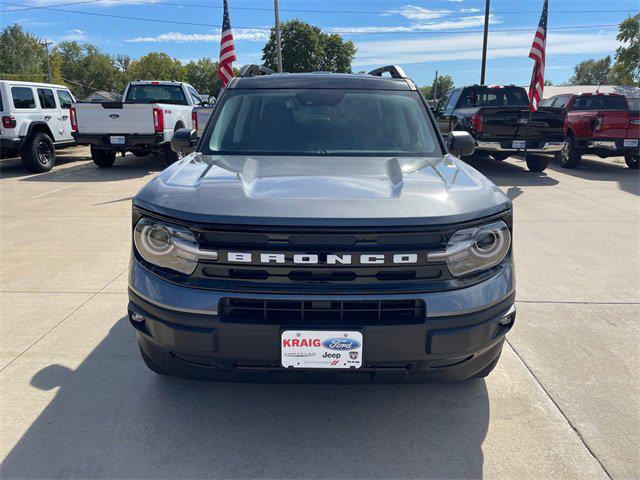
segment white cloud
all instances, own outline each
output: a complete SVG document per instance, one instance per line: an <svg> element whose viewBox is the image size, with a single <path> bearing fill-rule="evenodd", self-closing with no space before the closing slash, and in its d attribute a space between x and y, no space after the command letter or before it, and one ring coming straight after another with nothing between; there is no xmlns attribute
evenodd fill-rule
<svg viewBox="0 0 640 480"><path fill-rule="evenodd" d="M82 30L78 29L73 29L71 30L70 30L65 34L60 37L60 41L77 41L84 40L87 38L85 34Z"/></svg>
<svg viewBox="0 0 640 480"><path fill-rule="evenodd" d="M389 39L382 41L362 41L356 43L357 51L354 66L388 64L391 57L397 65L428 62L441 62L455 60L479 60L481 56L482 36L481 32L463 35L448 35L434 38ZM547 59L551 60L553 56L567 54L587 54L610 53L619 46L614 30L603 34L583 33L553 33L548 39ZM527 32L496 32L489 35L488 58L527 58L531 46L532 34Z"/></svg>
<svg viewBox="0 0 640 480"><path fill-rule="evenodd" d="M140 0L99 0L90 4L96 6L109 6L121 4L130 4L141 3ZM25 5L26 7L33 6L51 6L63 3L58 0L33 0L32 5ZM144 4L156 3L156 0L144 0ZM76 0L70 0L69 5L64 6L70 6Z"/></svg>
<svg viewBox="0 0 640 480"><path fill-rule="evenodd" d="M386 15L393 14L398 14L412 20L430 20L443 17L451 13L451 10L431 10L421 7L410 5L405 5L405 6L386 12Z"/></svg>
<svg viewBox="0 0 640 480"><path fill-rule="evenodd" d="M201 34L174 32L168 32L157 35L123 39L127 43L162 43L175 42L179 43L202 42L220 42L220 34ZM234 39L237 41L266 41L269 36L269 31L257 29L234 30Z"/></svg>
<svg viewBox="0 0 640 480"><path fill-rule="evenodd" d="M326 30L347 34L372 33L399 33L444 30L455 30L467 28L483 26L484 22L484 16L468 16L463 18L443 20L435 22L421 22L406 26L369 26L347 27L337 27ZM501 23L501 19L491 13L489 20L491 24L497 24Z"/></svg>
<svg viewBox="0 0 640 480"><path fill-rule="evenodd" d="M478 8L463 8L459 10L462 13L479 13L481 10Z"/></svg>

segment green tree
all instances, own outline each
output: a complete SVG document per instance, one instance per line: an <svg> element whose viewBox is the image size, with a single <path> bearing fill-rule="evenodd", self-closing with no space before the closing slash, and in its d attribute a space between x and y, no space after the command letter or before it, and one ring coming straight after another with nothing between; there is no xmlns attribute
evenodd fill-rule
<svg viewBox="0 0 640 480"><path fill-rule="evenodd" d="M616 51L615 56L616 62L611 72L612 76L618 84L634 85L640 85L640 12L636 15L629 17L620 23L617 38L622 44Z"/></svg>
<svg viewBox="0 0 640 480"><path fill-rule="evenodd" d="M0 34L0 73L9 78L13 79L37 81L44 81L47 77L46 55L45 48L40 39L24 31L21 26L17 24L13 24L4 28Z"/></svg>
<svg viewBox="0 0 640 480"><path fill-rule="evenodd" d="M569 79L568 83L571 85L599 85L606 84L608 81L610 76L611 62L611 57L607 56L599 60L592 59L583 61L577 64L574 68L574 75Z"/></svg>
<svg viewBox="0 0 640 480"><path fill-rule="evenodd" d="M132 60L128 68L128 75L131 80L168 80L183 81L185 74L184 67L178 59L174 59L165 53L159 52L151 52L133 61Z"/></svg>
<svg viewBox="0 0 640 480"><path fill-rule="evenodd" d="M185 81L190 84L200 93L210 95L217 97L222 86L219 78L217 74L217 63L206 57L195 61L191 61L184 65Z"/></svg>
<svg viewBox="0 0 640 480"><path fill-rule="evenodd" d="M281 28L281 38L283 70L287 72L298 72L325 71L351 73L351 64L356 52L353 42L349 41L345 42L339 35L322 33L321 29L299 20L295 19L282 23ZM272 29L269 39L263 49L263 58L264 65L274 70L277 70L277 57L274 28Z"/></svg>
<svg viewBox="0 0 640 480"><path fill-rule="evenodd" d="M64 80L70 83L76 95L82 98L96 90L116 91L121 93L125 80L122 74L115 65L112 57L102 52L94 45L87 43L80 44L74 41L69 42L62 42L55 47L56 61L59 61L61 74Z"/></svg>
<svg viewBox="0 0 640 480"><path fill-rule="evenodd" d="M437 80L437 97L440 98L448 91L455 87L455 83L453 79L450 75L439 75ZM420 87L419 89L426 99L431 100L433 99L434 88L436 81L434 78L434 82L429 86Z"/></svg>

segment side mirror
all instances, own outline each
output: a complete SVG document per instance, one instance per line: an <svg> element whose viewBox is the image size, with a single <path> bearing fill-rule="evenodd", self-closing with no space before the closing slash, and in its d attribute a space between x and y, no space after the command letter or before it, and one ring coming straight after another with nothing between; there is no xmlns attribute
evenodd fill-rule
<svg viewBox="0 0 640 480"><path fill-rule="evenodd" d="M475 150L475 141L471 134L465 131L453 131L449 133L447 144L450 153L459 158L463 156L468 156L473 154Z"/></svg>
<svg viewBox="0 0 640 480"><path fill-rule="evenodd" d="M171 139L171 147L174 152L178 153L187 154L193 152L197 143L198 139L197 135L197 131L193 129L182 128L175 131Z"/></svg>

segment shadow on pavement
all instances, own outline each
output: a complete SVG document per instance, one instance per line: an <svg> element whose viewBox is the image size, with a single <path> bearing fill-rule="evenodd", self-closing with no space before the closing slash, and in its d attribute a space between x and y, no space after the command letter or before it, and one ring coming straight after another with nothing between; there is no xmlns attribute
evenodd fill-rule
<svg viewBox="0 0 640 480"><path fill-rule="evenodd" d="M619 186L620 190L640 196L640 175L638 170L633 170L628 168L621 156L619 163L614 163L609 159L597 159L597 157L583 157L579 164L573 169L562 168L558 163L552 162L548 168L554 171L582 179L596 181L617 182Z"/></svg>
<svg viewBox="0 0 640 480"><path fill-rule="evenodd" d="M70 477L177 478L481 478L483 474L482 444L487 432L490 412L487 390L483 379L457 384L391 385L316 385L242 384L199 382L156 376L146 370L136 352L134 335L125 316L116 323L108 335L75 371L56 364L42 369L30 381L34 387L45 390L60 387L57 394L8 455L0 468L2 478Z"/></svg>
<svg viewBox="0 0 640 480"><path fill-rule="evenodd" d="M118 156L113 167L107 169L99 168L92 162L87 149L86 155L72 151L67 152L63 150L57 153L56 164L50 172L35 174L28 171L23 166L20 158L4 159L0 162L0 177L7 178L19 178L19 181L36 182L101 182L118 181L143 177L151 173L158 173L167 167L164 158L151 155L139 158L129 154L124 157Z"/></svg>

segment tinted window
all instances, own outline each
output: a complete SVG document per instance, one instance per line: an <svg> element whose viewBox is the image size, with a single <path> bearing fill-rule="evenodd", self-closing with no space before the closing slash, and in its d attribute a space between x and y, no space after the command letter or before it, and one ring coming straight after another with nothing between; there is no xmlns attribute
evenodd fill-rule
<svg viewBox="0 0 640 480"><path fill-rule="evenodd" d="M52 109L56 108L56 104L54 95L52 90L48 89L42 89L38 88L37 91L40 104L41 108L46 109Z"/></svg>
<svg viewBox="0 0 640 480"><path fill-rule="evenodd" d="M636 112L640 111L640 98L627 98L627 100L629 104L630 110Z"/></svg>
<svg viewBox="0 0 640 480"><path fill-rule="evenodd" d="M444 95L438 103L436 109L437 110L441 113L444 111L453 93L453 91L449 91Z"/></svg>
<svg viewBox="0 0 640 480"><path fill-rule="evenodd" d="M460 96L461 92L461 90L454 90L448 103L447 102L446 112L449 113L453 111Z"/></svg>
<svg viewBox="0 0 640 480"><path fill-rule="evenodd" d="M575 98L572 106L572 110L583 110L587 111L608 110L628 110L628 106L626 100L623 96L613 95L615 96L601 95L582 95Z"/></svg>
<svg viewBox="0 0 640 480"><path fill-rule="evenodd" d="M479 86L465 89L458 106L462 108L486 106L527 106L529 101L525 89L520 87L497 87Z"/></svg>
<svg viewBox="0 0 640 480"><path fill-rule="evenodd" d="M2 93L0 90L0 111L4 111L2 95Z"/></svg>
<svg viewBox="0 0 640 480"><path fill-rule="evenodd" d="M188 104L183 92L182 87L178 85L148 85L134 85L130 86L125 101L131 103L164 103L182 105Z"/></svg>
<svg viewBox="0 0 640 480"><path fill-rule="evenodd" d="M417 92L402 92L328 89L300 90L281 90L232 90L228 92L209 138L204 141L209 148L208 153L239 154L273 154L374 156L379 155L410 156L443 155L422 102Z"/></svg>
<svg viewBox="0 0 640 480"><path fill-rule="evenodd" d="M34 98L32 89L28 87L12 87L11 91L12 93L13 103L15 108L30 109L36 108L35 100Z"/></svg>
<svg viewBox="0 0 640 480"><path fill-rule="evenodd" d="M64 109L70 108L73 101L73 100L69 92L67 91L62 90L58 90L57 93L59 101L61 108L66 108Z"/></svg>
<svg viewBox="0 0 640 480"><path fill-rule="evenodd" d="M539 106L542 107L548 107L552 106L552 105L557 98L558 97L552 97L548 99L542 101Z"/></svg>
<svg viewBox="0 0 640 480"><path fill-rule="evenodd" d="M562 96L558 96L553 106L556 107L565 107L567 102L571 96L569 95L560 95Z"/></svg>

